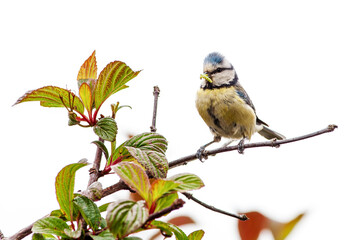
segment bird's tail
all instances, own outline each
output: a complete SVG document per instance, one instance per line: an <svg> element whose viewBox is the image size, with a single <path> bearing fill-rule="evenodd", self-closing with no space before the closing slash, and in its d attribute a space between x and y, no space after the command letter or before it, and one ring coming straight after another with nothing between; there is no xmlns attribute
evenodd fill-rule
<svg viewBox="0 0 360 240"><path fill-rule="evenodd" d="M266 126L264 124L262 130L261 129L258 133L267 139L272 139L277 138L275 139L282 140L287 138L283 135L277 132L272 130Z"/></svg>

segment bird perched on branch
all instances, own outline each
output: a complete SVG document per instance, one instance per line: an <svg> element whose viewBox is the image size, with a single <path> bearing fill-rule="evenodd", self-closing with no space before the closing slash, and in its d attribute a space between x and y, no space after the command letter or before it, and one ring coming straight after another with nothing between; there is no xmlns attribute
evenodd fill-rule
<svg viewBox="0 0 360 240"><path fill-rule="evenodd" d="M235 70L231 63L222 55L216 52L212 52L204 59L203 72L200 77L203 80L197 93L196 106L200 115L210 129L214 136L214 140L206 144L199 149L196 156L201 160L204 151L206 147L215 142L219 142L222 137L233 139L241 139L238 145L239 152L243 153L243 143L245 138L250 140L251 136L256 132L268 139L277 139L281 140L286 138L284 136L270 129L267 124L258 118L253 104L245 90L240 84Z"/></svg>

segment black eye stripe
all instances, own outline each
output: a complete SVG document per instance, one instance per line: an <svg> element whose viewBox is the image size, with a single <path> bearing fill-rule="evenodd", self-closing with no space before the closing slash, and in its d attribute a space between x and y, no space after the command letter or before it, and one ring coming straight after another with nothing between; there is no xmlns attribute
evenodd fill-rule
<svg viewBox="0 0 360 240"><path fill-rule="evenodd" d="M231 70L234 68L232 67L228 68L218 68L214 70L211 72L209 73L212 74L213 74L221 72L225 70Z"/></svg>

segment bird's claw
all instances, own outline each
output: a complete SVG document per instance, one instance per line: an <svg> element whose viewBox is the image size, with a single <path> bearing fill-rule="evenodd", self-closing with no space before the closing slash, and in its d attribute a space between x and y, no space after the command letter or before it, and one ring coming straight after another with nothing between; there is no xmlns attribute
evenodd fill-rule
<svg viewBox="0 0 360 240"><path fill-rule="evenodd" d="M244 146L244 139L240 140L240 141L238 145L238 150L239 154L243 154L244 152L245 147Z"/></svg>
<svg viewBox="0 0 360 240"><path fill-rule="evenodd" d="M203 146L199 148L196 153L196 157L202 162L204 162L203 157L206 161L207 157L205 153L204 155L205 149L205 147Z"/></svg>

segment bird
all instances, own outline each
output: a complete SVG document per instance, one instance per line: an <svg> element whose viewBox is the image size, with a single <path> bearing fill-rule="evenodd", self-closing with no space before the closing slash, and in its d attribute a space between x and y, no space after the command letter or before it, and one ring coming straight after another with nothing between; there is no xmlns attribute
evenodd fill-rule
<svg viewBox="0 0 360 240"><path fill-rule="evenodd" d="M220 141L222 137L234 140L240 139L238 146L239 153L243 153L244 149L244 139L250 140L253 134L257 132L268 140L273 139L284 140L285 136L275 131L270 129L266 123L258 118L254 105L246 91L241 85L236 72L232 64L221 54L217 52L212 52L205 57L203 64L203 74L200 75L201 83L200 88L197 92L196 99L196 107L199 114L209 128L214 137L212 141L200 147L196 154L201 161L205 148L214 143Z"/></svg>

